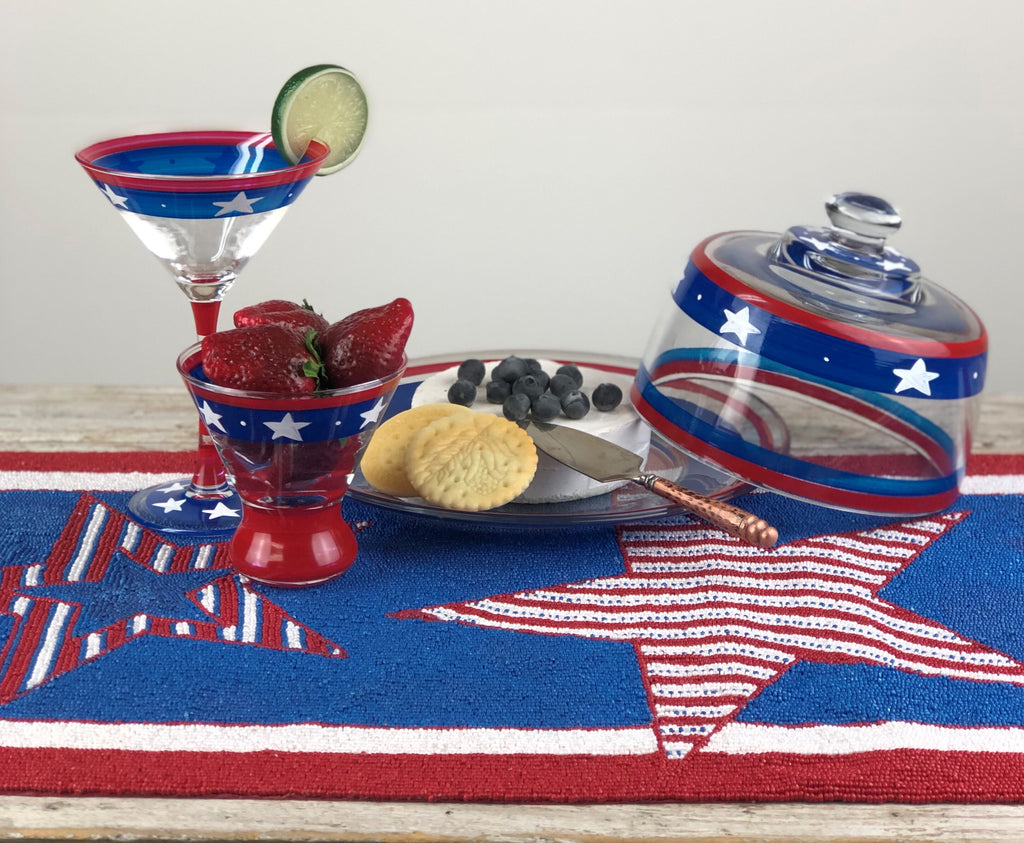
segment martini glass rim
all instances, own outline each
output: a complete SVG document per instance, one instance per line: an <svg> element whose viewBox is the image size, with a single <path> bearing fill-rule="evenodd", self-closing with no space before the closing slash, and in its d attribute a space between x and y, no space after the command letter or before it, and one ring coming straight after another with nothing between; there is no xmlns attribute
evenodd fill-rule
<svg viewBox="0 0 1024 843"><path fill-rule="evenodd" d="M262 182L284 178L288 181L296 181L313 175L319 170L330 151L326 143L315 139L310 141L307 150L299 162L252 172L205 174L159 174L134 172L97 164L97 160L105 156L126 151L176 146L212 144L277 149L270 133L233 130L186 130L180 131L126 135L95 142L75 152L75 160L91 174L115 182L156 185L221 185L227 182L234 184Z"/></svg>

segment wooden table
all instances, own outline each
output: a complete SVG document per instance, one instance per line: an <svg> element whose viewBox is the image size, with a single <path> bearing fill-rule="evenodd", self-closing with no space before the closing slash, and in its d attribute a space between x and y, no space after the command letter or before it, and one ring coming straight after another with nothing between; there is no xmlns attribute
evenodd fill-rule
<svg viewBox="0 0 1024 843"><path fill-rule="evenodd" d="M432 841L587 841L730 841L844 843L884 841L1024 841L1024 806L978 805L921 805L771 804L749 803L612 805L499 805L442 803L284 801L224 799L88 798L0 796L0 839L37 840L157 840ZM196 415L183 389L157 388L31 386L0 386L0 451L188 450L195 445ZM976 453L1024 453L1024 396L986 396L973 446Z"/></svg>

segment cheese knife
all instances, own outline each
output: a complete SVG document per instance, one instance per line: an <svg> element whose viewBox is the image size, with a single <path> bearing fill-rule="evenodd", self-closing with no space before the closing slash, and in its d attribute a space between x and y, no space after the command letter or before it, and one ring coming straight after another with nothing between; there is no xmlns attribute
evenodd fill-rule
<svg viewBox="0 0 1024 843"><path fill-rule="evenodd" d="M672 502L734 536L764 548L772 547L778 539L777 530L762 519L726 502L709 498L652 473L643 473L641 456L627 449L596 436L573 428L544 422L526 421L521 424L533 440L536 447L557 461L599 482L625 480L635 483Z"/></svg>

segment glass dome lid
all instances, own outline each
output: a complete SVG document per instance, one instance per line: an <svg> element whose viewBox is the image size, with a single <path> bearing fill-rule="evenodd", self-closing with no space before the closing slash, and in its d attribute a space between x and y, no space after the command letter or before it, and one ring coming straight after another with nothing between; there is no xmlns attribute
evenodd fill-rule
<svg viewBox="0 0 1024 843"><path fill-rule="evenodd" d="M899 230L901 218L887 202L864 194L844 193L831 198L826 205L833 227L794 226L780 235L754 232L734 232L713 236L699 245L692 255L693 266L706 282L689 285L688 314L719 326L729 303L743 302L727 330L743 347L814 374L862 388L898 393L908 390L927 397L958 398L982 392L988 339L981 321L962 300L922 275L917 264L889 247L885 238ZM905 378L896 372L916 367L920 375Z"/></svg>
<svg viewBox="0 0 1024 843"><path fill-rule="evenodd" d="M901 227L900 214L886 201L863 193L841 193L826 202L831 227L794 226L781 234L737 230L713 235L697 245L672 296L675 307L665 314L653 333L634 387L634 404L652 426L690 452L753 483L815 502L860 511L904 513L937 511L955 499L966 461L974 400L983 391L988 339L981 321L961 299L924 276L916 263L891 247L886 240ZM709 417L700 395L710 387L727 388L737 409L756 401L770 405L787 424L787 435L776 439L785 447L767 448L734 435L726 419Z"/></svg>

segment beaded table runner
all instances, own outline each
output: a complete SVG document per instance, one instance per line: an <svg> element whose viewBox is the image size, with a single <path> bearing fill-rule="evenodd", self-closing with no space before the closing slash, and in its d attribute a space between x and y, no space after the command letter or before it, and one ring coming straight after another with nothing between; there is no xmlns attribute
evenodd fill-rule
<svg viewBox="0 0 1024 843"><path fill-rule="evenodd" d="M343 511L359 536L360 558L342 578L312 589L267 588L233 574L223 544L182 541L141 528L124 515L130 490L179 475L190 466L188 454L4 454L0 460L0 791L8 793L243 796L548 802L779 800L877 802L1018 801L1024 798L1024 455L974 457L957 505L927 518L893 519L836 512L770 494L749 494L737 502L780 528L780 544L769 551L746 546L684 515L631 523L551 529L450 522L346 500Z"/></svg>

